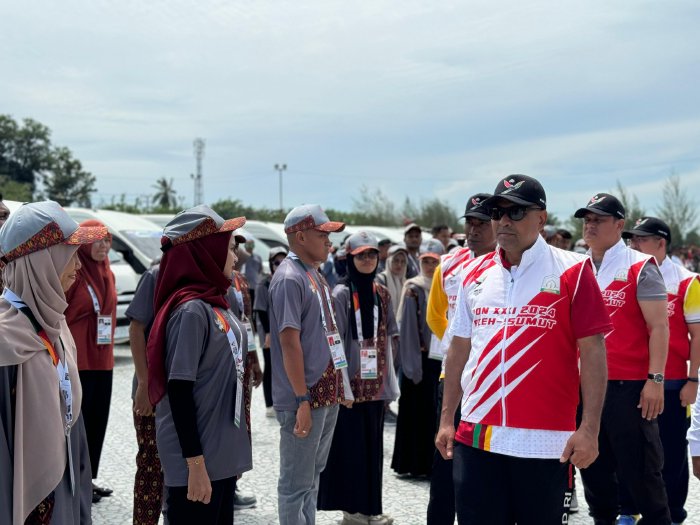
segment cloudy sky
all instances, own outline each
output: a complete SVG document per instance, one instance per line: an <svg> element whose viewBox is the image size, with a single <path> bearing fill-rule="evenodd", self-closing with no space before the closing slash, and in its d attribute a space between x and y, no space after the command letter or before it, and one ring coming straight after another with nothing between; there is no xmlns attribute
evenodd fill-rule
<svg viewBox="0 0 700 525"><path fill-rule="evenodd" d="M700 4L696 0L538 1L341 1L331 0L267 1L94 0L0 4L0 113L37 119L52 128L54 143L69 146L98 180L97 202L126 194L127 200L153 192L151 185L160 177L174 178L177 191L192 203L193 138L205 137L204 192L207 203L228 196L256 206L278 207L276 163L285 163L284 206L316 201L328 207L350 209L362 185L380 189L392 199L441 197L459 210L470 193L492 190L502 175L525 172L543 181L552 211L564 218L597 191L612 190L618 179L652 211L664 179L674 169L692 196L700 183Z"/></svg>

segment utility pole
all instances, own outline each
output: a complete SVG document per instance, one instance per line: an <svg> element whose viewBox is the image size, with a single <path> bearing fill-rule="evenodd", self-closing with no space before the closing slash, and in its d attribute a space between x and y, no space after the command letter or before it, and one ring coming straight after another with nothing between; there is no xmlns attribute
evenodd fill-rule
<svg viewBox="0 0 700 525"><path fill-rule="evenodd" d="M278 172L279 176L279 207L280 211L284 211L283 202L283 196L282 177L282 173L287 170L287 164L275 164L274 169Z"/></svg>
<svg viewBox="0 0 700 525"><path fill-rule="evenodd" d="M203 203L203 192L202 169L202 161L204 156L205 144L205 140L201 138L196 138L193 143L195 159L196 159L196 173L191 175L194 180L194 200L193 205L196 206Z"/></svg>

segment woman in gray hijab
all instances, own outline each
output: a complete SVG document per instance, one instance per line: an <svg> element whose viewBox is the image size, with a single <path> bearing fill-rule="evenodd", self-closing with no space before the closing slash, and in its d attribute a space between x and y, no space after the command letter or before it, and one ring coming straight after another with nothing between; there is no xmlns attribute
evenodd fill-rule
<svg viewBox="0 0 700 525"><path fill-rule="evenodd" d="M398 320L400 329L399 348L399 363L401 367L401 392L396 430L394 450L391 467L400 475L419 476L427 476L431 475L434 446L433 440L437 430L436 411L436 396L441 366L442 356L432 352L437 342L426 322L426 308L434 271L439 264L440 256L443 252L442 243L432 241L423 249L419 258L420 266L420 274L406 281L400 302Z"/></svg>
<svg viewBox="0 0 700 525"><path fill-rule="evenodd" d="M91 482L84 427L80 415L81 389L75 358L75 345L63 315L67 307L65 292L73 283L80 266L76 253L79 245L93 242L106 234L106 228L80 228L56 202L46 201L21 206L0 229L0 264L3 268L5 286L0 302L0 523L16 525L29 524L90 524ZM87 465L87 474L82 477L80 469Z"/></svg>

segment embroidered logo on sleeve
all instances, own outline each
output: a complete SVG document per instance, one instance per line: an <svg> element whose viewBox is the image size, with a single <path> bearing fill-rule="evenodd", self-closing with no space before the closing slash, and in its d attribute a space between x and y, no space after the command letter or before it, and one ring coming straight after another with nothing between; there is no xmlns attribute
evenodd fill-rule
<svg viewBox="0 0 700 525"><path fill-rule="evenodd" d="M541 287L540 291L560 295L560 280L558 276L554 275L549 275L544 278Z"/></svg>

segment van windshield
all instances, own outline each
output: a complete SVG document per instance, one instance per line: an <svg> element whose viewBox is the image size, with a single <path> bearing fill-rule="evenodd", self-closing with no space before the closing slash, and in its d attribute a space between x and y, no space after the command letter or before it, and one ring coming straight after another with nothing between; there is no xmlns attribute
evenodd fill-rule
<svg viewBox="0 0 700 525"><path fill-rule="evenodd" d="M161 245L160 240L162 236L162 231L156 230L123 230L119 232L128 239L128 241L152 260L160 259L162 253L160 249Z"/></svg>

